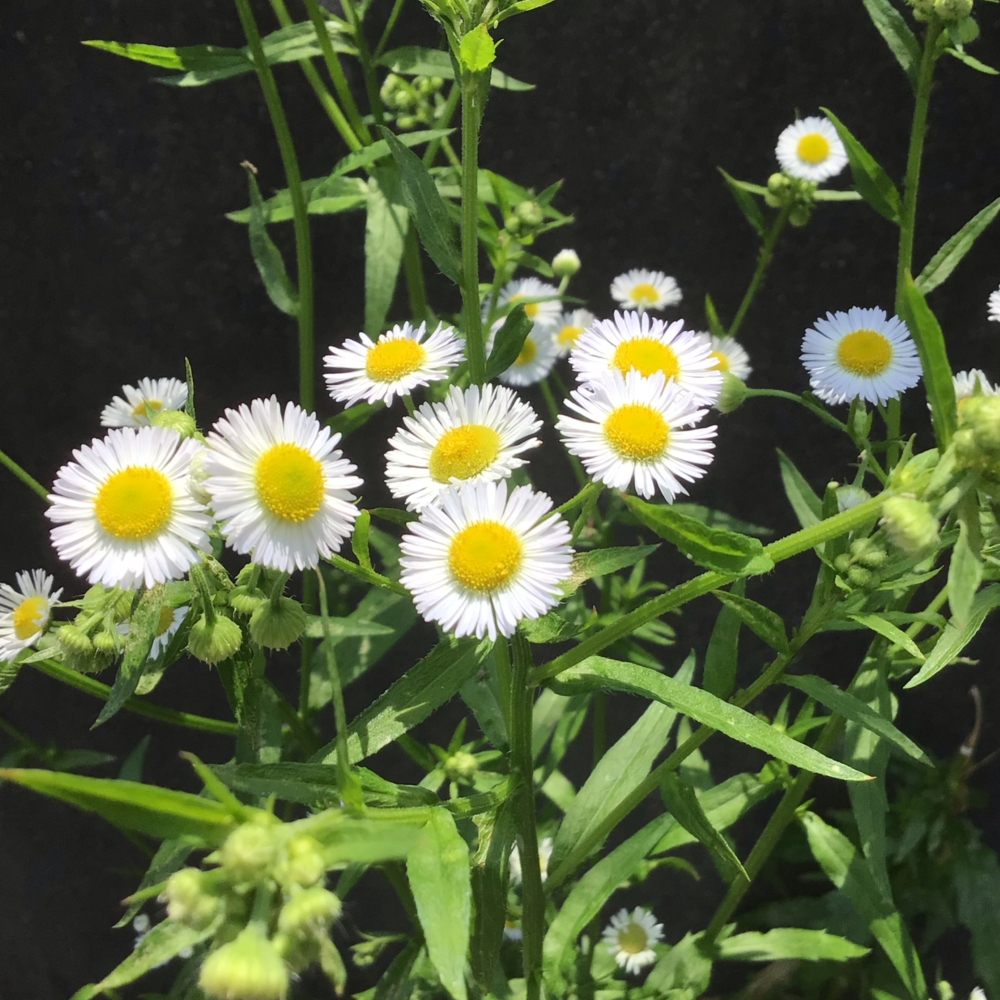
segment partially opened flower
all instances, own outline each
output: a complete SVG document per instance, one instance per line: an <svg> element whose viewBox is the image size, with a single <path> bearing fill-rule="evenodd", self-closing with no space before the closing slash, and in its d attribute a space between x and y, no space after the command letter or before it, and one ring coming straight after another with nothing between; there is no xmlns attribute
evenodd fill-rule
<svg viewBox="0 0 1000 1000"><path fill-rule="evenodd" d="M530 406L522 401L508 388L486 384L481 387L474 385L465 390L452 386L443 403L425 403L411 416L404 417L403 426L389 441L386 481L393 496L406 499L407 509L418 511L437 500L448 486L459 481L492 481L509 477L513 470L525 464L525 459L517 456L541 443L534 435L542 424Z"/></svg>
<svg viewBox="0 0 1000 1000"><path fill-rule="evenodd" d="M553 337L553 327L540 325L536 322L526 336L519 354L511 365L498 376L500 381L506 385L520 387L536 384L548 375L559 357ZM493 326L485 348L488 357L492 350L496 335L503 325L504 319L498 319Z"/></svg>
<svg viewBox="0 0 1000 1000"><path fill-rule="evenodd" d="M129 589L182 578L203 552L210 551L208 535L213 519L191 492L190 464L202 445L193 438L182 439L178 433L165 427L111 429L106 437L74 451L74 460L58 471L46 516L56 523L50 534L58 554L90 582Z"/></svg>
<svg viewBox="0 0 1000 1000"><path fill-rule="evenodd" d="M117 396L101 412L101 425L107 427L133 427L148 426L153 416L162 411L183 409L187 401L188 390L186 384L175 378L162 378L156 379L142 378L136 388L130 385L123 386L124 398Z"/></svg>
<svg viewBox="0 0 1000 1000"><path fill-rule="evenodd" d="M603 939L618 966L630 974L636 975L645 967L656 962L656 954L652 946L663 939L663 924L657 923L651 911L642 907L636 907L631 913L624 908L614 915L603 933Z"/></svg>
<svg viewBox="0 0 1000 1000"><path fill-rule="evenodd" d="M707 342L698 334L684 329L683 321L676 321L668 326L662 321L637 312L615 313L614 320L598 320L580 337L570 357L570 362L581 382L593 381L612 369L624 375L633 369L646 378L659 371L667 379L672 379L702 404L711 404L716 400L722 384L722 374Z"/></svg>
<svg viewBox="0 0 1000 1000"><path fill-rule="evenodd" d="M572 392L565 402L579 417L564 414L559 417L557 428L568 451L580 458L588 474L615 489L626 489L634 481L636 493L646 498L652 497L658 488L668 503L687 491L681 481L691 482L701 477L712 460L717 427L694 427L706 413L690 395L673 382L666 382L659 371L647 379L634 370L623 377L618 371L612 371Z"/></svg>
<svg viewBox="0 0 1000 1000"><path fill-rule="evenodd" d="M493 315L506 315L515 304L524 304L525 314L535 323L542 326L551 326L555 324L562 310L558 289L551 284L532 277L510 281L500 290ZM488 317L490 302L488 298L483 307L483 319Z"/></svg>
<svg viewBox="0 0 1000 1000"><path fill-rule="evenodd" d="M464 357L463 346L452 328L440 324L429 336L424 322L415 328L409 322L396 326L373 341L363 332L357 340L349 340L339 347L332 347L323 362L328 370L324 376L332 399L350 406L361 400L371 403L383 401L390 406L395 396L407 396L416 388L443 379Z"/></svg>
<svg viewBox="0 0 1000 1000"><path fill-rule="evenodd" d="M208 435L202 488L209 494L226 543L238 553L251 555L254 562L285 572L315 567L320 559L335 553L350 533L358 513L351 490L362 485L354 466L335 448L341 437L320 424L316 417L290 401L283 410L275 397L227 410Z"/></svg>
<svg viewBox="0 0 1000 1000"><path fill-rule="evenodd" d="M595 318L593 314L583 308L562 314L553 327L553 339L558 357L563 357L570 354L582 334L591 326Z"/></svg>
<svg viewBox="0 0 1000 1000"><path fill-rule="evenodd" d="M560 582L568 577L572 559L569 528L562 518L552 512L551 498L526 486L516 487L508 494L506 481L491 483L467 483L444 491L438 504L426 507L401 540L401 582L412 593L417 610L425 620L433 621L458 636L510 636L520 620L537 618L561 601Z"/></svg>
<svg viewBox="0 0 1000 1000"><path fill-rule="evenodd" d="M988 301L988 319L991 321L1000 322L1000 289L990 294Z"/></svg>
<svg viewBox="0 0 1000 1000"><path fill-rule="evenodd" d="M611 294L614 300L626 308L642 312L649 309L660 310L679 303L682 299L682 293L675 279L662 272L644 269L634 269L614 278L611 287Z"/></svg>
<svg viewBox="0 0 1000 1000"><path fill-rule="evenodd" d="M51 609L61 596L62 590L52 592L53 577L39 568L30 572L18 572L15 576L17 585L16 589L5 583L0 583L0 661L10 661L20 652L32 644L43 632L51 619Z"/></svg>
<svg viewBox="0 0 1000 1000"><path fill-rule="evenodd" d="M749 362L749 356L743 347L732 337L721 337L705 333L701 335L708 344L711 350L710 356L714 359L716 370L725 373L729 373L742 381L746 380L752 372L752 368Z"/></svg>
<svg viewBox="0 0 1000 1000"><path fill-rule="evenodd" d="M840 173L848 163L847 153L832 122L825 117L811 116L795 122L784 129L779 137L776 149L776 156L784 172L793 177L814 182L822 182Z"/></svg>
<svg viewBox="0 0 1000 1000"><path fill-rule="evenodd" d="M814 327L807 330L803 340L801 358L810 376L811 389L823 400L832 404L841 404L860 397L870 403L884 403L916 385L921 378L922 370L915 346L906 327L898 317L887 318L885 311L879 308L868 309L855 307L846 312L828 313L825 319L817 320Z"/></svg>

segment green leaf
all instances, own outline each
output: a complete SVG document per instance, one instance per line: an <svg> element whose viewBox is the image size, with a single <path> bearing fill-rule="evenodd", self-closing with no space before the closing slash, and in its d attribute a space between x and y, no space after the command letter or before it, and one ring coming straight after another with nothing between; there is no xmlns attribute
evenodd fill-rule
<svg viewBox="0 0 1000 1000"><path fill-rule="evenodd" d="M658 997L662 997L666 1000L695 1000L703 995L709 986L713 963L702 943L702 936L688 933L661 958L653 968L646 980L645 987Z"/></svg>
<svg viewBox="0 0 1000 1000"><path fill-rule="evenodd" d="M250 195L249 238L252 255L268 296L277 308L291 317L298 314L299 306L298 293L287 273L281 253L268 234L266 227L262 200L253 168L247 163L246 168Z"/></svg>
<svg viewBox="0 0 1000 1000"><path fill-rule="evenodd" d="M721 529L709 527L700 521L683 514L664 504L651 504L630 496L625 499L633 514L646 526L671 543L700 566L723 573L766 572L766 561L761 540Z"/></svg>
<svg viewBox="0 0 1000 1000"><path fill-rule="evenodd" d="M761 719L702 690L688 686L649 668L597 656L593 656L561 673L558 680L561 688L621 690L649 697L672 706L690 718L788 763L816 773L848 781L870 780L868 776L829 758L810 747L791 739Z"/></svg>
<svg viewBox="0 0 1000 1000"><path fill-rule="evenodd" d="M786 495L801 526L806 529L823 519L821 499L813 490L789 457L781 449L776 449L780 465L781 478Z"/></svg>
<svg viewBox="0 0 1000 1000"><path fill-rule="evenodd" d="M845 938L825 931L796 928L776 928L766 932L747 932L734 935L719 942L716 947L717 958L745 961L771 961L793 959L812 961L828 960L843 961L861 957L869 953L870 949L862 947Z"/></svg>
<svg viewBox="0 0 1000 1000"><path fill-rule="evenodd" d="M553 2L553 0L514 0L514 2L508 4L501 12L497 18L498 22L514 15L539 8Z"/></svg>
<svg viewBox="0 0 1000 1000"><path fill-rule="evenodd" d="M414 46L406 46L385 53L376 63L385 66L391 71L403 75L413 75L436 76L446 79L454 79L454 68L449 53L445 51ZM535 85L523 82L513 78L494 67L491 73L491 86L512 91L527 91L535 89Z"/></svg>
<svg viewBox="0 0 1000 1000"><path fill-rule="evenodd" d="M125 913L114 926L116 929L130 925L133 919L145 904L146 898L142 893L145 889L158 885L180 868L194 849L192 845L181 840L169 839L162 842L153 857L133 897L139 895L139 899L133 899Z"/></svg>
<svg viewBox="0 0 1000 1000"><path fill-rule="evenodd" d="M399 169L403 186L403 198L415 223L423 245L439 270L455 283L460 284L461 263L456 241L455 227L433 179L421 159L405 147L394 134L384 127L379 127Z"/></svg>
<svg viewBox="0 0 1000 1000"><path fill-rule="evenodd" d="M898 222L902 206L900 196L894 184L884 170L843 123L828 109L820 108L835 126L847 152L855 185L858 191L875 210L891 221Z"/></svg>
<svg viewBox="0 0 1000 1000"><path fill-rule="evenodd" d="M887 639L892 643L904 649L919 660L923 661L924 655L914 641L895 625L877 613L862 613L848 615L849 619L857 622Z"/></svg>
<svg viewBox="0 0 1000 1000"><path fill-rule="evenodd" d="M427 823L424 819L389 819L367 820L350 817L345 813L341 813L342 822L315 834L323 844L325 861L328 868L347 863L372 864L406 857L425 843L423 836ZM428 815L438 812L437 808L425 810Z"/></svg>
<svg viewBox="0 0 1000 1000"><path fill-rule="evenodd" d="M934 764L923 750L912 740L896 728L892 722L853 695L840 689L825 679L814 675L784 675L782 683L801 691L830 709L884 738L910 757L928 765Z"/></svg>
<svg viewBox="0 0 1000 1000"><path fill-rule="evenodd" d="M953 621L949 623L928 655L919 672L904 687L911 688L924 683L954 661L979 631L990 612L1000 605L1000 585L993 584L980 591L972 602L967 620L961 628Z"/></svg>
<svg viewBox="0 0 1000 1000"><path fill-rule="evenodd" d="M944 283L972 247L975 242L1000 212L1000 197L978 213L941 247L920 273L915 282L918 289L925 295Z"/></svg>
<svg viewBox="0 0 1000 1000"><path fill-rule="evenodd" d="M348 154L338 161L326 181L360 169L391 155L388 143L384 140L377 140L372 143ZM408 148L452 135L456 130L452 128L441 129L419 130L398 135L399 141Z"/></svg>
<svg viewBox="0 0 1000 1000"><path fill-rule="evenodd" d="M741 520L727 513L695 503L681 502L672 504L672 509L702 522L708 526L760 537L767 537L775 534L772 529Z"/></svg>
<svg viewBox="0 0 1000 1000"><path fill-rule="evenodd" d="M960 50L954 47L947 47L944 51L969 67L981 73L988 75L1000 75L1000 71L980 61L963 50Z"/></svg>
<svg viewBox="0 0 1000 1000"><path fill-rule="evenodd" d="M459 48L459 56L463 66L473 73L479 73L490 67L495 60L496 46L489 32L487 25L480 23L462 38Z"/></svg>
<svg viewBox="0 0 1000 1000"><path fill-rule="evenodd" d="M891 901L882 894L869 869L848 839L838 830L828 825L814 813L806 811L801 818L813 856L833 884L845 895L868 926L898 973L912 1000L927 1000L927 990L918 954L903 920Z"/></svg>
<svg viewBox="0 0 1000 1000"><path fill-rule="evenodd" d="M492 349L486 362L486 380L494 379L504 372L515 362L523 347L526 338L535 324L527 315L523 304L519 303L511 310L495 337Z"/></svg>
<svg viewBox="0 0 1000 1000"><path fill-rule="evenodd" d="M419 845L407 855L407 874L430 957L441 979L442 984L455 1000L465 1000L467 995L464 974L470 936L471 890L468 847L456 827L453 817L443 807L432 810Z"/></svg>
<svg viewBox="0 0 1000 1000"><path fill-rule="evenodd" d="M374 338L381 333L393 300L403 256L406 232L409 226L408 210L402 199L402 186L398 169L391 165L377 169L369 183L365 235L365 332Z"/></svg>
<svg viewBox="0 0 1000 1000"><path fill-rule="evenodd" d="M8 661L0 661L0 695L6 692L12 685L20 669L21 664Z"/></svg>
<svg viewBox="0 0 1000 1000"><path fill-rule="evenodd" d="M974 495L966 493L958 507L959 535L952 552L948 572L948 601L953 623L961 625L967 622L976 593L983 579L982 549L983 541L980 524L980 516L978 500Z"/></svg>
<svg viewBox="0 0 1000 1000"><path fill-rule="evenodd" d="M782 618L771 610L737 593L715 590L714 595L724 606L729 608L760 638L780 653L788 653L789 646Z"/></svg>
<svg viewBox="0 0 1000 1000"><path fill-rule="evenodd" d="M490 987L498 964L507 910L507 900L509 884L509 857L515 842L516 830L513 813L514 801L508 798L496 811L477 818L479 832L478 846L471 870L471 886L474 909L473 925L469 953L473 976L486 992Z"/></svg>
<svg viewBox="0 0 1000 1000"><path fill-rule="evenodd" d="M703 688L720 699L727 699L735 687L738 661L739 637L741 619L732 608L724 603L718 614L709 642L706 654L703 672ZM742 598L745 587L745 580L741 579L734 582L731 592Z"/></svg>
<svg viewBox="0 0 1000 1000"><path fill-rule="evenodd" d="M98 814L116 825L160 838L193 837L207 844L220 844L236 822L230 811L219 803L191 794L133 782L97 778L38 769L0 769L0 778Z"/></svg>
<svg viewBox="0 0 1000 1000"><path fill-rule="evenodd" d="M862 0L872 21L915 88L922 54L921 45L902 16L888 0Z"/></svg>
<svg viewBox="0 0 1000 1000"><path fill-rule="evenodd" d="M561 585L564 595L568 596L578 589L584 582L595 577L603 576L633 565L656 551L659 545L644 545L640 546L612 547L579 552L574 557L571 569L571 574Z"/></svg>
<svg viewBox="0 0 1000 1000"><path fill-rule="evenodd" d="M368 569L373 569L372 565L369 547L369 535L371 519L371 513L367 510L361 510L357 518L351 537L351 546L358 563ZM322 621L319 622L322 630ZM362 624L359 620L356 624Z"/></svg>
<svg viewBox="0 0 1000 1000"><path fill-rule="evenodd" d="M170 960L186 949L190 949L211 937L215 930L214 924L202 930L196 930L182 924L166 919L152 927L130 954L96 986L96 991L105 991L118 988L131 983L152 969Z"/></svg>
<svg viewBox="0 0 1000 1000"><path fill-rule="evenodd" d="M742 187L723 169L723 168L718 167L734 199L748 222L758 235L763 238L766 232L766 225L763 214L756 199Z"/></svg>
<svg viewBox="0 0 1000 1000"><path fill-rule="evenodd" d="M365 426L372 417L384 408L384 404L379 403L375 404L361 402L347 408L328 420L327 424L333 432L339 433L344 437Z"/></svg>
<svg viewBox="0 0 1000 1000"><path fill-rule="evenodd" d="M724 337L728 334L720 320L713 300L710 294L706 293L705 300L705 309L706 321L710 331L715 336L720 337Z"/></svg>
<svg viewBox="0 0 1000 1000"><path fill-rule="evenodd" d="M1000 950L996 947L1000 938L1000 910L997 906L997 900L1000 896L1000 867L996 854L986 846L974 841L963 850L958 851L954 859L953 880L958 918L971 934L971 952L977 980L993 996L1000 995Z"/></svg>

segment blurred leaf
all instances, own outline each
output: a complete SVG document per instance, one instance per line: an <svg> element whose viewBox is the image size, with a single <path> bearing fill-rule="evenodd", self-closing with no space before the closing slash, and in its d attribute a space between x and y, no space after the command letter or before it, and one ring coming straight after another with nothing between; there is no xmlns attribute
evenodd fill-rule
<svg viewBox="0 0 1000 1000"><path fill-rule="evenodd" d="M781 477L786 495L802 528L806 528L822 520L822 502L788 456L781 449L776 449L780 465Z"/></svg>
<svg viewBox="0 0 1000 1000"><path fill-rule="evenodd" d="M701 942L701 936L688 933L659 960L650 972L645 985L658 997L662 997L666 1000L694 1000L704 994L709 985L713 964Z"/></svg>
<svg viewBox="0 0 1000 1000"><path fill-rule="evenodd" d="M523 347L524 342L534 325L533 321L527 316L523 304L518 303L506 317L494 340L492 349L486 361L486 379L491 380L496 378L510 367L517 359Z"/></svg>
<svg viewBox="0 0 1000 1000"><path fill-rule="evenodd" d="M369 185L365 235L365 332L375 339L381 332L393 300L403 256L406 232L409 225L409 214L402 198L402 187L398 169L392 164L375 170Z"/></svg>
<svg viewBox="0 0 1000 1000"><path fill-rule="evenodd" d="M971 954L976 974L975 978L991 996L1000 996L1000 949L996 946L1000 938L1000 910L997 905L1000 894L1000 865L994 852L974 840L968 847L956 853L954 860L954 881L957 917L971 935Z"/></svg>
<svg viewBox="0 0 1000 1000"><path fill-rule="evenodd" d="M298 314L299 307L298 292L288 276L281 253L268 234L266 227L262 200L254 171L250 166L246 166L250 195L249 238L252 255L268 296L277 308L291 317Z"/></svg>
<svg viewBox="0 0 1000 1000"><path fill-rule="evenodd" d="M385 53L377 60L377 64L387 67L390 71L402 75L438 76L444 79L454 79L454 68L449 53L445 51L414 46L405 46ZM535 85L517 80L502 72L494 67L491 74L491 85L496 88L514 91L527 91L535 89Z"/></svg>
<svg viewBox="0 0 1000 1000"><path fill-rule="evenodd" d="M339 433L345 437L366 424L374 415L384 409L384 404L372 404L365 402L361 402L345 409L328 420L327 424L333 432Z"/></svg>
<svg viewBox="0 0 1000 1000"><path fill-rule="evenodd" d="M737 518L724 512L694 503L679 502L671 504L672 509L702 522L708 526L760 537L768 537L774 535L773 529L757 525Z"/></svg>
<svg viewBox="0 0 1000 1000"><path fill-rule="evenodd" d="M118 775L119 780L141 782L145 758L152 739L151 734L146 734L127 756L120 769Z"/></svg>
<svg viewBox="0 0 1000 1000"><path fill-rule="evenodd" d="M886 619L880 614L865 614L852 614L847 616L887 639L892 643L904 649L919 660L923 660L924 656L920 649L913 640L894 624Z"/></svg>
<svg viewBox="0 0 1000 1000"><path fill-rule="evenodd" d="M759 236L763 239L767 229L763 214L755 198L735 181L723 168L717 167L725 180L730 192L747 221Z"/></svg>
<svg viewBox="0 0 1000 1000"><path fill-rule="evenodd" d="M888 0L863 0L866 9L872 21L909 79L912 87L916 88L918 72L922 53L920 44L903 17Z"/></svg>
<svg viewBox="0 0 1000 1000"><path fill-rule="evenodd" d="M141 880L139 887L133 895L137 896L144 890L157 885L181 868L193 849L193 845L177 839L167 839L160 844ZM145 904L147 898L143 895L130 903L125 913L114 926L116 929L128 926Z"/></svg>
<svg viewBox="0 0 1000 1000"><path fill-rule="evenodd" d="M21 664L8 661L0 661L0 695L3 695L12 685L20 669Z"/></svg>
<svg viewBox="0 0 1000 1000"><path fill-rule="evenodd" d="M509 857L516 840L516 829L513 815L514 801L507 798L496 811L477 818L479 832L477 852L471 867L471 887L474 904L474 913L470 949L471 970L475 979L486 991L492 982L499 958L506 916L509 881Z"/></svg>
<svg viewBox="0 0 1000 1000"><path fill-rule="evenodd" d="M783 619L774 612L760 604L739 594L720 590L712 593L726 607L730 608L756 635L780 653L789 653L789 646Z"/></svg>
<svg viewBox="0 0 1000 1000"><path fill-rule="evenodd" d="M602 576L633 565L655 552L659 545L647 545L643 546L613 547L580 552L574 556L571 569L571 574L561 585L564 596L569 596L579 588L583 583L592 578Z"/></svg>
<svg viewBox="0 0 1000 1000"><path fill-rule="evenodd" d="M843 961L864 956L869 953L870 949L862 947L847 939L824 931L796 928L776 928L764 933L751 931L734 935L719 942L716 947L717 958L744 961L771 961L791 959Z"/></svg>
<svg viewBox="0 0 1000 1000"><path fill-rule="evenodd" d="M327 867L342 865L346 862L372 864L405 857L420 848L425 842L423 834L427 824L423 819L398 819L385 816L383 810L383 818L370 820L351 817L341 812L342 822L315 834L324 846L324 851ZM429 814L447 811L435 808L425 810Z"/></svg>
<svg viewBox="0 0 1000 1000"><path fill-rule="evenodd" d="M135 948L117 967L96 986L97 992L119 988L134 981L152 969L170 960L186 949L194 947L212 936L215 930L214 924L202 930L195 930L182 924L166 919L152 927Z"/></svg>
<svg viewBox="0 0 1000 1000"><path fill-rule="evenodd" d="M956 624L961 625L967 622L976 593L983 579L982 549L983 541L980 523L979 502L974 494L966 494L958 504L959 536L952 551L948 572L948 601L952 619Z"/></svg>
<svg viewBox="0 0 1000 1000"><path fill-rule="evenodd" d="M706 322L712 335L719 337L724 337L728 334L720 320L713 300L710 294L706 293L705 300L705 308Z"/></svg>
<svg viewBox="0 0 1000 1000"><path fill-rule="evenodd" d="M820 108L834 125L845 147L849 159L855 186L864 199L879 213L891 221L898 223L902 207L900 196L894 184L884 170L843 123L828 109Z"/></svg>
<svg viewBox="0 0 1000 1000"><path fill-rule="evenodd" d="M962 50L952 47L947 47L944 51L969 67L981 73L988 75L1000 75L1000 71L984 63Z"/></svg>
<svg viewBox="0 0 1000 1000"><path fill-rule="evenodd" d="M514 0L514 2L508 3L499 14L496 21L502 21L511 16L539 8L552 2L552 0Z"/></svg>
<svg viewBox="0 0 1000 1000"><path fill-rule="evenodd" d="M916 286L925 295L939 286L948 278L972 247L975 242L1000 212L1000 197L978 213L941 247L924 268L916 279Z"/></svg>

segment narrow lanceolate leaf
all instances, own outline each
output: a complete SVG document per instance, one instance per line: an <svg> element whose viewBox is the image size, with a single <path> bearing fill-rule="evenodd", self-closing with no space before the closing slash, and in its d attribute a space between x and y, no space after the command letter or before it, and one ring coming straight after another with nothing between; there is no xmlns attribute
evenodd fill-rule
<svg viewBox="0 0 1000 1000"><path fill-rule="evenodd" d="M915 88L921 57L921 46L900 12L887 0L862 0L872 21Z"/></svg>
<svg viewBox="0 0 1000 1000"><path fill-rule="evenodd" d="M1000 75L1000 71L984 63L972 56L964 50L960 50L954 47L948 47L944 51L971 68L986 75Z"/></svg>
<svg viewBox="0 0 1000 1000"><path fill-rule="evenodd" d="M651 669L598 656L593 656L559 674L559 684L572 688L621 690L649 697L672 706L690 718L788 763L815 773L850 781L869 781L869 776L825 756L812 748L790 738L759 718L700 689L691 687Z"/></svg>
<svg viewBox="0 0 1000 1000"><path fill-rule="evenodd" d="M703 688L719 698L727 699L735 687L738 661L739 637L741 618L731 607L723 603L716 620L707 648L703 672ZM742 579L734 582L730 592L738 597L743 597L746 581Z"/></svg>
<svg viewBox="0 0 1000 1000"><path fill-rule="evenodd" d="M248 230L252 256L269 298L278 309L291 316L297 315L299 307L298 294L287 273L281 253L268 234L264 218L263 202L253 169L247 166L250 201Z"/></svg>
<svg viewBox="0 0 1000 1000"><path fill-rule="evenodd" d="M518 304L511 310L497 334L491 351L486 363L486 380L494 379L507 370L516 360L522 349L526 338L533 326L533 322L527 315L523 305Z"/></svg>
<svg viewBox="0 0 1000 1000"><path fill-rule="evenodd" d="M830 880L847 898L862 919L866 922L900 977L911 1000L926 1000L927 990L917 951L901 916L892 903L879 889L868 867L859 858L853 845L840 831L830 826L812 812L806 812L801 818L813 855Z"/></svg>
<svg viewBox="0 0 1000 1000"><path fill-rule="evenodd" d="M404 146L394 134L385 127L381 127L382 134L400 171L403 187L403 197L416 226L422 243L430 256L441 272L458 285L460 281L461 265L454 225L432 177L419 157Z"/></svg>
<svg viewBox="0 0 1000 1000"><path fill-rule="evenodd" d="M860 613L847 616L852 620L857 622L887 639L892 643L904 649L919 660L923 661L924 655L917 644L898 627L877 614L870 614Z"/></svg>
<svg viewBox="0 0 1000 1000"><path fill-rule="evenodd" d="M116 989L131 983L152 969L167 962L186 949L190 949L213 935L215 931L214 924L199 931L167 919L152 927L130 954L95 987L97 991Z"/></svg>
<svg viewBox="0 0 1000 1000"><path fill-rule="evenodd" d="M781 653L787 653L789 649L788 641L783 620L773 611L737 593L716 590L715 595L719 601L736 615L760 638Z"/></svg>
<svg viewBox="0 0 1000 1000"><path fill-rule="evenodd" d="M512 799L508 798L496 811L476 819L479 830L478 848L471 867L471 886L474 905L473 925L469 951L471 968L475 979L486 991L492 983L499 959L505 923L509 882L509 858L516 836Z"/></svg>
<svg viewBox="0 0 1000 1000"><path fill-rule="evenodd" d="M820 108L835 126L847 152L855 185L862 197L878 212L891 221L898 222L901 209L901 198L894 184L885 171L852 133L832 112L825 108Z"/></svg>
<svg viewBox="0 0 1000 1000"><path fill-rule="evenodd" d="M376 171L369 184L365 236L365 330L373 339L381 332L393 300L402 261L406 234L409 223L408 210L402 199L402 188L399 172L394 164Z"/></svg>
<svg viewBox="0 0 1000 1000"><path fill-rule="evenodd" d="M716 951L717 958L744 961L772 961L788 959L798 959L810 961L830 960L843 961L864 956L869 953L870 949L862 947L847 939L821 930L793 928L776 928L766 932L748 932L734 935L718 943Z"/></svg>
<svg viewBox="0 0 1000 1000"><path fill-rule="evenodd" d="M953 621L947 625L934 647L929 653L920 671L904 687L911 688L926 682L955 660L966 646L978 633L990 612L1000 605L1000 585L992 584L978 593L972 603L966 622L960 627Z"/></svg>
<svg viewBox="0 0 1000 1000"><path fill-rule="evenodd" d="M134 782L97 778L38 769L0 769L0 780L9 781L100 815L116 825L160 838L191 837L208 844L221 844L236 821L230 811L218 802L187 793Z"/></svg>
<svg viewBox="0 0 1000 1000"><path fill-rule="evenodd" d="M801 526L807 528L823 519L821 500L789 457L781 450L777 449L782 482L786 495Z"/></svg>
<svg viewBox="0 0 1000 1000"><path fill-rule="evenodd" d="M426 48L415 46L405 46L387 52L377 60L378 64L385 66L391 71L403 75L437 76L445 79L455 79L454 65L449 53L443 50ZM513 78L494 67L491 74L491 86L500 89L507 89L513 91L527 91L535 89L534 85Z"/></svg>
<svg viewBox="0 0 1000 1000"><path fill-rule="evenodd" d="M983 543L978 502L974 495L967 494L960 503L958 512L960 529L958 538L952 551L948 573L948 600L953 622L960 626L967 622L975 595L983 579L982 549Z"/></svg>
<svg viewBox="0 0 1000 1000"><path fill-rule="evenodd" d="M726 573L767 572L770 562L764 555L762 541L738 533L708 526L696 519L680 513L668 505L647 503L634 497L627 497L626 501L631 511L643 524L674 545L697 564L711 570Z"/></svg>
<svg viewBox="0 0 1000 1000"><path fill-rule="evenodd" d="M590 550L576 554L573 560L570 577L561 583L564 595L569 596L583 583L592 578L605 575L631 566L655 552L659 545L645 545L640 546L614 547Z"/></svg>
<svg viewBox="0 0 1000 1000"><path fill-rule="evenodd" d="M747 221L759 236L763 238L766 231L766 225L763 214L755 197L736 183L734 179L723 169L719 167L719 171L725 180L730 192Z"/></svg>
<svg viewBox="0 0 1000 1000"><path fill-rule="evenodd" d="M926 295L945 281L969 251L975 242L1000 212L1000 197L978 213L944 244L941 248L931 259L916 279L917 288Z"/></svg>
<svg viewBox="0 0 1000 1000"><path fill-rule="evenodd" d="M467 995L464 974L470 935L471 903L471 890L468 847L455 825L453 817L444 808L435 808L424 829L423 838L407 857L407 873L430 958L438 972L443 986L455 1000L465 1000Z"/></svg>

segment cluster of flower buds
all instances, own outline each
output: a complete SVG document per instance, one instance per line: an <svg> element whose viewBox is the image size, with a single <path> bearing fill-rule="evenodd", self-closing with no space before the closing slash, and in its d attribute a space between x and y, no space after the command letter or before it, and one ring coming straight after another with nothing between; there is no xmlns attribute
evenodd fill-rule
<svg viewBox="0 0 1000 1000"><path fill-rule="evenodd" d="M971 13L973 6L973 0L909 0L913 9L915 19L922 21L929 21L935 18L946 24L956 24L966 19Z"/></svg>
<svg viewBox="0 0 1000 1000"><path fill-rule="evenodd" d="M888 554L883 544L876 538L857 538L850 543L849 551L839 554L834 561L834 565L841 578L849 588L869 589L878 584L880 578L877 571L887 562Z"/></svg>
<svg viewBox="0 0 1000 1000"><path fill-rule="evenodd" d="M54 633L56 642L66 665L80 673L97 673L105 669L123 649L125 637L119 626L127 619L131 611L134 598L133 592L98 584L88 589L80 603L80 610L73 622L61 625Z"/></svg>
<svg viewBox="0 0 1000 1000"><path fill-rule="evenodd" d="M800 227L805 226L811 217L818 183L793 176L779 172L771 175L768 180L765 201L771 208L788 208L788 220L793 226Z"/></svg>
<svg viewBox="0 0 1000 1000"><path fill-rule="evenodd" d="M439 95L445 81L442 77L417 75L412 81L391 72L385 79L380 89L381 100L387 109L397 112L396 123L400 130L411 130L422 124L434 124L445 100Z"/></svg>
<svg viewBox="0 0 1000 1000"><path fill-rule="evenodd" d="M995 498L1000 496L1000 396L991 395L971 396L964 400L959 410L959 428L953 439L953 445L959 465L963 468L980 470L982 474L981 486Z"/></svg>

